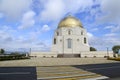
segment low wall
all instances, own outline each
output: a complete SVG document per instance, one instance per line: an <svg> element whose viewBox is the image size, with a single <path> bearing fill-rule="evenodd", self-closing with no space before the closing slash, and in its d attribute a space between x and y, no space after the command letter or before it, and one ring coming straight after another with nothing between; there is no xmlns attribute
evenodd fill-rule
<svg viewBox="0 0 120 80"><path fill-rule="evenodd" d="M113 52L111 51L110 50L107 54L107 51L92 51L88 52L81 52L77 54L80 54L80 57L103 57L101 58L105 57L110 56L108 57L113 57ZM53 57L51 58L56 57L58 56L57 52L31 52L30 56L33 57ZM69 54L72 55L74 54ZM69 55L68 53L67 55ZM59 55L60 55L60 54L59 53Z"/></svg>
<svg viewBox="0 0 120 80"><path fill-rule="evenodd" d="M56 52L31 52L30 56L33 57L57 57L57 56Z"/></svg>
<svg viewBox="0 0 120 80"><path fill-rule="evenodd" d="M91 51L89 52L83 52L79 53L81 54L81 57L107 57L105 56L113 57L113 53L114 52L110 51L108 53L105 51Z"/></svg>

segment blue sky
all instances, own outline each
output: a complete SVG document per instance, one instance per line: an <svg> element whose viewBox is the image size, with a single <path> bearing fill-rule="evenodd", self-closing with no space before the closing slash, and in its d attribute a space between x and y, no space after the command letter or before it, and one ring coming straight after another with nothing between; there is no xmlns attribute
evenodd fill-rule
<svg viewBox="0 0 120 80"><path fill-rule="evenodd" d="M60 20L69 14L78 18L82 23L84 27L85 28L86 28L88 32L89 44L94 47L98 50L106 50L106 47L109 47L110 51L112 46L116 45L120 45L120 4L119 6L120 0L0 0L0 48L9 49L23 49L23 48L27 49L32 48L32 50L37 51L49 51L51 47L52 42L52 38Z"/></svg>

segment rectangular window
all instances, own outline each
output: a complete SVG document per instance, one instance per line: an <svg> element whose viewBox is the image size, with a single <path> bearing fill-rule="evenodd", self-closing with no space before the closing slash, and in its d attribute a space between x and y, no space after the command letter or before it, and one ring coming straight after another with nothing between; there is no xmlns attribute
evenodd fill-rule
<svg viewBox="0 0 120 80"><path fill-rule="evenodd" d="M68 39L67 41L68 45L68 48L72 48L72 39Z"/></svg>
<svg viewBox="0 0 120 80"><path fill-rule="evenodd" d="M56 38L54 38L54 44L56 44Z"/></svg>
<svg viewBox="0 0 120 80"><path fill-rule="evenodd" d="M85 37L84 40L85 45L87 42Z"/></svg>

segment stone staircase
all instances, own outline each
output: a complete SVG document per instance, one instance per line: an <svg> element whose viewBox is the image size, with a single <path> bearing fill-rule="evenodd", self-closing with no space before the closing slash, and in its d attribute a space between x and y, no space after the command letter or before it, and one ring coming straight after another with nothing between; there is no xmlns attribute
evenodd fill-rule
<svg viewBox="0 0 120 80"><path fill-rule="evenodd" d="M62 57L67 58L80 58L81 57L80 54L58 54L57 57L60 58L64 58Z"/></svg>

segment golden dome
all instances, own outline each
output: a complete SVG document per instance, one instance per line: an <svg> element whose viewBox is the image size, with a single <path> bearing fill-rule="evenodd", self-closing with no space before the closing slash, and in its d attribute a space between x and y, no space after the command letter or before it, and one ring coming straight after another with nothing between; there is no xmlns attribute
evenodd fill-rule
<svg viewBox="0 0 120 80"><path fill-rule="evenodd" d="M76 18L72 16L68 16L66 17L60 21L59 26L58 24L58 28L65 27L78 27L78 26L82 28L83 28L82 23Z"/></svg>

